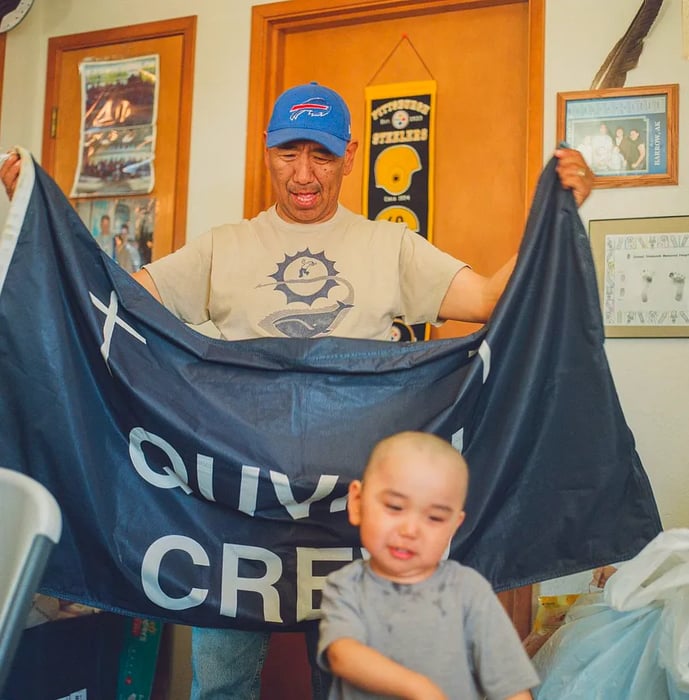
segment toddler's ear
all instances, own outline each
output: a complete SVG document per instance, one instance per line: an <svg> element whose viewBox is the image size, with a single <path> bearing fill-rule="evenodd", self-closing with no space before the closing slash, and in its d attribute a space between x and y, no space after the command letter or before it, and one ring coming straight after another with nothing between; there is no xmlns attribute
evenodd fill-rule
<svg viewBox="0 0 689 700"><path fill-rule="evenodd" d="M361 502L362 482L359 480L355 480L350 483L348 491L347 510L350 524L354 526L359 526L361 521Z"/></svg>

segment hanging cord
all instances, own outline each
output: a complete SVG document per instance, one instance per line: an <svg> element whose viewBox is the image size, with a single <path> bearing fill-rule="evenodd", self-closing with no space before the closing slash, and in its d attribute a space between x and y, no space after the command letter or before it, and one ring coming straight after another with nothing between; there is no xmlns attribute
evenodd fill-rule
<svg viewBox="0 0 689 700"><path fill-rule="evenodd" d="M404 32L399 40L368 82L366 85L369 86L389 61L401 44L405 41L407 41L428 74L433 79L435 79L432 73L415 47L406 33Z"/></svg>

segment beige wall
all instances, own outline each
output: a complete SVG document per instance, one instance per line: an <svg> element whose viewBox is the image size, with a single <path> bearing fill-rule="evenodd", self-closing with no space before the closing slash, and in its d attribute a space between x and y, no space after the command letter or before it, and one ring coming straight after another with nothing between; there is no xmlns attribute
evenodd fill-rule
<svg viewBox="0 0 689 700"><path fill-rule="evenodd" d="M242 214L251 4L251 0L120 0L106 3L99 0L37 0L27 19L8 35L0 145L22 144L40 159L47 37L196 14L198 25L189 187L188 236L193 236L220 222L237 220ZM606 346L621 402L656 494L665 527L689 527L689 339L609 339ZM544 160L548 158L555 143L555 96L558 91L587 89L600 64L633 17L642 0L547 0L545 125ZM627 86L680 83L680 145L689 138L689 62L681 56L681 0L667 0L645 45L638 68L628 74ZM680 186L597 190L580 211L586 224L589 219L689 214L689 157L680 157ZM180 635L175 642L181 646L175 697L183 698L188 680L186 636Z"/></svg>
<svg viewBox="0 0 689 700"><path fill-rule="evenodd" d="M637 441L637 448L651 480L665 528L689 526L689 401L689 339L607 339L606 348L623 409ZM580 211L585 223L592 219L688 215L689 209L689 60L682 58L682 0L666 0L647 39L637 68L628 74L626 87L679 83L679 144L679 185L596 190ZM547 0L546 40L545 152L555 143L556 92L588 89L595 74L615 42L620 38L641 4L640 0Z"/></svg>

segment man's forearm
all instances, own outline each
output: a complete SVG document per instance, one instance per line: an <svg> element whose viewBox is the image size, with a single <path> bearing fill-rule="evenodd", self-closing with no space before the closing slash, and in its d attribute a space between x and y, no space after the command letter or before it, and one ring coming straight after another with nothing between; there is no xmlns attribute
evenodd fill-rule
<svg viewBox="0 0 689 700"><path fill-rule="evenodd" d="M517 256L513 255L505 264L489 277L480 275L467 266L459 270L452 281L440 306L439 315L440 320L451 320L484 323L489 319L498 301L505 289L516 264Z"/></svg>

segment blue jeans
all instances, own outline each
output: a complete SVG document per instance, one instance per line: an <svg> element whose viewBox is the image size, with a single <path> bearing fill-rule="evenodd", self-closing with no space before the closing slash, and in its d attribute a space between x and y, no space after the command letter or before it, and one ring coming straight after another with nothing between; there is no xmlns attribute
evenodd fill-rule
<svg viewBox="0 0 689 700"><path fill-rule="evenodd" d="M270 633L227 629L192 628L192 684L190 700L259 700L261 673L268 649ZM305 633L307 650L310 664L313 700L326 700L330 684L330 676L318 668L316 662L316 653L318 637L318 623L309 623Z"/></svg>

